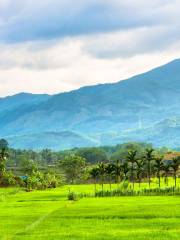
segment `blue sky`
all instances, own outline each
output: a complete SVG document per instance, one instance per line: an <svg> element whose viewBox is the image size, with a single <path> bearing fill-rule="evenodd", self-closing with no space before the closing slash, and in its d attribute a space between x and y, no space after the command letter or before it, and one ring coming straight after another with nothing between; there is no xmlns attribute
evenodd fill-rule
<svg viewBox="0 0 180 240"><path fill-rule="evenodd" d="M179 57L180 55L180 22L179 17L180 5L180 1L176 0L155 0L151 1L143 0L61 0L45 0L41 1L33 0L0 0L0 49L1 53L0 66L0 96L10 95L18 92L49 93L53 93L75 89L81 86L107 82L115 82L160 65Z"/></svg>

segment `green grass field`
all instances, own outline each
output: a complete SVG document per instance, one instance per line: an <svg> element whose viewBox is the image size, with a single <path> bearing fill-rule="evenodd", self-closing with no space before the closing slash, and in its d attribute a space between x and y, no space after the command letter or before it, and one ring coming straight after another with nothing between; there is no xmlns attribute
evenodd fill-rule
<svg viewBox="0 0 180 240"><path fill-rule="evenodd" d="M78 240L97 240L112 240L133 240L151 240L149 239L165 240L169 239L176 240L180 240L180 198L176 196L135 197L122 197L100 198L84 198L75 202L67 201L67 194L69 189L79 192L93 192L94 185L80 185L78 186L66 186L61 188L43 191L24 192L19 189L0 189L0 240L11 239L17 240L19 239L54 240L58 239L61 240L65 239ZM105 188L110 187L106 184Z"/></svg>

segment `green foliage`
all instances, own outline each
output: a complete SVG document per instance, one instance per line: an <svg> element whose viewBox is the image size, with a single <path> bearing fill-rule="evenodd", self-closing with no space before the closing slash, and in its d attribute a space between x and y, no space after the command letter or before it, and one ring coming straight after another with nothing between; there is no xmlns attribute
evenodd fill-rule
<svg viewBox="0 0 180 240"><path fill-rule="evenodd" d="M8 187L9 186L14 186L18 184L18 182L15 177L11 172L4 172L1 178L0 179L0 186Z"/></svg>
<svg viewBox="0 0 180 240"><path fill-rule="evenodd" d="M69 192L68 195L68 200L71 201L77 201L79 199L78 195L74 192Z"/></svg>
<svg viewBox="0 0 180 240"><path fill-rule="evenodd" d="M0 179L1 179L3 175L4 175L6 170L5 167L8 154L8 143L5 139L1 139L0 142Z"/></svg>
<svg viewBox="0 0 180 240"><path fill-rule="evenodd" d="M108 190L104 191L96 191L95 193L95 197L105 197L130 196L180 196L180 188L176 188L172 187L170 188L164 188L144 189L133 191L135 190L127 189L123 189L119 188L111 191Z"/></svg>
<svg viewBox="0 0 180 240"><path fill-rule="evenodd" d="M77 155L82 157L82 158L86 159L87 162L90 163L104 162L106 162L108 160L106 152L103 149L99 148L82 148L84 149L79 149L76 153Z"/></svg>
<svg viewBox="0 0 180 240"><path fill-rule="evenodd" d="M72 154L68 156L67 156L61 161L59 162L59 166L65 173L66 177L69 182L73 184L74 183L80 181L82 177L85 170L85 159L79 156Z"/></svg>
<svg viewBox="0 0 180 240"><path fill-rule="evenodd" d="M51 188L55 188L61 184L62 183L60 177L56 176L55 174L49 173L44 173L37 171L31 175L27 177L26 186L28 191L34 189L39 189L37 190Z"/></svg>

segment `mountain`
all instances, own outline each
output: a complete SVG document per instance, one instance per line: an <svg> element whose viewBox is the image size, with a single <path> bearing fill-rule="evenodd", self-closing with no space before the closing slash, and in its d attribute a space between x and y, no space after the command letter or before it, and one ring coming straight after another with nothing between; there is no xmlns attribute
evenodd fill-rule
<svg viewBox="0 0 180 240"><path fill-rule="evenodd" d="M23 93L19 93L21 94L12 95L14 96L9 96L4 98L0 98L0 112L13 110L14 109L18 109L16 108L26 106L34 104L38 104L43 101L47 100L50 96L46 94L39 94Z"/></svg>
<svg viewBox="0 0 180 240"><path fill-rule="evenodd" d="M50 96L46 95L21 94L10 97L10 99L6 98L0 99L0 108L3 106L0 112L0 120L1 136L6 138L17 139L20 143L17 147L29 147L28 142L24 137L39 136L33 147L39 149L41 145L41 141L45 141L45 139L41 139L42 133L53 132L60 133L66 131L91 140L92 144L99 145L114 144L129 140L138 141L150 141L154 144L160 146L165 144L170 147L177 147L178 143L178 126L173 127L166 125L173 117L177 120L180 115L180 58L174 61L145 73L133 77L113 84L104 84L82 88L70 92L62 93ZM62 149L75 145L69 140L69 144L65 144L56 148ZM157 134L163 126L165 130ZM47 138L47 146L52 147ZM172 136L175 141L169 141ZM21 144L21 140L28 143ZM84 145L89 144L85 140ZM16 145L12 141L12 146Z"/></svg>
<svg viewBox="0 0 180 240"><path fill-rule="evenodd" d="M24 135L18 136L7 137L7 139L10 145L16 148L31 149L35 149L37 150L49 148L53 150L62 149L71 149L75 147L78 147L93 146L97 143L88 138L84 137L78 134L69 131L66 131L62 132L46 132L35 134Z"/></svg>

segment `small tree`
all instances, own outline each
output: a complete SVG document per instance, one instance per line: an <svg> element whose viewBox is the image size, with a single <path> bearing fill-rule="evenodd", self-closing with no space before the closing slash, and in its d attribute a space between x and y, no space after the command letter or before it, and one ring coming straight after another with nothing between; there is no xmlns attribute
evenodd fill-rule
<svg viewBox="0 0 180 240"><path fill-rule="evenodd" d="M79 156L72 154L67 156L63 159L63 160L59 162L59 167L63 169L66 175L67 180L72 184L74 184L75 180L77 180L81 179L83 172L84 174L85 166L85 159Z"/></svg>
<svg viewBox="0 0 180 240"><path fill-rule="evenodd" d="M21 169L23 173L29 176L31 176L36 172L38 171L38 166L36 162L34 160L30 159L31 160L24 159L21 164Z"/></svg>
<svg viewBox="0 0 180 240"><path fill-rule="evenodd" d="M5 139L1 139L0 142L0 178L2 178L5 173L6 169L6 161L8 154L8 143Z"/></svg>

